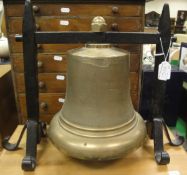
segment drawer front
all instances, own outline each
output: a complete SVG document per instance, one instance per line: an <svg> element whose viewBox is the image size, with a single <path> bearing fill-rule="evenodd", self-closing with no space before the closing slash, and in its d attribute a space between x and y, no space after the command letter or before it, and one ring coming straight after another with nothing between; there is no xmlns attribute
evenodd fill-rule
<svg viewBox="0 0 187 175"><path fill-rule="evenodd" d="M37 4L33 5L33 9L35 16L86 16L141 16L143 13L143 9L141 5L131 4L80 4L73 4L59 3L57 4ZM23 12L24 10L23 5L18 5L8 4L10 5L6 5L6 15L9 16L23 16Z"/></svg>
<svg viewBox="0 0 187 175"><path fill-rule="evenodd" d="M62 72L62 73L67 71L67 60L66 55L60 55L38 54L38 71L41 73L57 73ZM11 56L13 63L13 67L14 71L18 73L22 73L24 72L23 61L23 55L21 54L15 54ZM130 71L133 72L138 72L139 68L140 60L140 55L138 54L132 53L130 56Z"/></svg>
<svg viewBox="0 0 187 175"><path fill-rule="evenodd" d="M43 121L49 122L56 113L62 108L63 104L62 102L58 102L65 98L65 95L63 94L41 94L39 95L40 113L40 119ZM19 115L21 115L23 119L23 122L26 121L27 117L26 118L27 114L26 105L25 94L20 94L19 95L20 112L21 114ZM138 106L138 95L136 94L131 94L132 102L134 106L135 110L137 110Z"/></svg>
<svg viewBox="0 0 187 175"><path fill-rule="evenodd" d="M40 74L39 72L38 77L38 81L39 91L42 93L65 93L66 87L66 74L58 73L60 74L50 73L44 73ZM25 85L24 78L24 74L20 73L16 73L15 76L17 87L17 92L20 93L24 93L25 91Z"/></svg>
<svg viewBox="0 0 187 175"><path fill-rule="evenodd" d="M62 80L61 81L62 77L66 77L66 75L65 74L45 73L40 73L38 76L39 91L42 93L65 93L66 87L66 79ZM22 73L19 73L15 74L16 83L17 85L17 89L18 93L24 93L25 91L24 75ZM130 79L131 93L136 93L138 90L138 82L139 76L138 78L138 73L132 72L130 74ZM60 77L58 78L56 77ZM60 78L61 77L61 80Z"/></svg>
<svg viewBox="0 0 187 175"><path fill-rule="evenodd" d="M37 59L38 57L38 71L41 73L57 73L62 72L62 73L67 71L67 60L66 55L62 55L54 54L56 55L48 54L38 54ZM24 72L23 59L23 55L21 54L14 54L11 56L13 63L13 67L14 71L18 73L22 73Z"/></svg>
<svg viewBox="0 0 187 175"><path fill-rule="evenodd" d="M40 115L48 115L52 114L53 115L60 110L63 105L63 104L62 100L65 99L65 95L64 93L60 94L55 93L49 94L44 94L40 93L39 96L39 103L40 109L39 107L40 113ZM19 99L20 108L20 112L22 116L27 116L26 105L26 103L25 94L19 94L18 101Z"/></svg>
<svg viewBox="0 0 187 175"><path fill-rule="evenodd" d="M36 18L36 25L38 29L38 30L43 31L90 31L91 29L91 22L93 18L89 17L81 18L73 18L75 19L69 18L64 18L66 19L59 18L55 18L51 17L49 18L39 17L41 18ZM142 27L142 23L141 18L128 17L128 18L121 17L117 18L113 17L105 17L107 25L108 25L108 31L117 31L132 32L136 32L141 31ZM9 33L13 34L22 33L22 18L9 18L8 27L8 29Z"/></svg>
<svg viewBox="0 0 187 175"><path fill-rule="evenodd" d="M130 53L130 72L139 72L140 68L140 62L141 58L140 54L132 53Z"/></svg>
<svg viewBox="0 0 187 175"><path fill-rule="evenodd" d="M39 45L38 46L38 52L41 53L52 53L65 54L68 50L76 48L79 48L84 46L84 44L41 44ZM23 53L22 42L16 42L15 39L15 35L11 35L10 37L9 35L9 44L11 53ZM137 44L118 44L119 47L129 51L130 52L135 53L133 52L137 53L141 51L141 46Z"/></svg>

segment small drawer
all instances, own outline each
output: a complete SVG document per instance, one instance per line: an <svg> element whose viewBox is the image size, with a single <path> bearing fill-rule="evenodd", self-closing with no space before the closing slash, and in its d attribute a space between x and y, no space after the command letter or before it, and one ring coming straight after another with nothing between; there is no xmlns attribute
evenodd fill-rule
<svg viewBox="0 0 187 175"><path fill-rule="evenodd" d="M40 114L40 120L46 122L48 123L46 124L50 124L50 122L54 116L53 114Z"/></svg>
<svg viewBox="0 0 187 175"><path fill-rule="evenodd" d="M63 19L59 17L60 18L48 17L49 18L39 17L41 18L36 18L36 25L38 29L38 30L43 31L90 31L91 29L91 22L93 18L89 17L80 18L74 17L76 18L67 18ZM141 18L137 17L127 17L129 18L121 17L116 18L114 17L106 17L105 19L108 26L108 31L116 31L133 32L137 32L142 30L142 22ZM22 33L22 18L16 18L9 18L8 26L8 32L12 34Z"/></svg>
<svg viewBox="0 0 187 175"><path fill-rule="evenodd" d="M60 77L66 77L66 75L64 74L59 74L45 73L41 73L43 74L39 74L38 78L38 82L39 90L41 93L65 93L66 89L66 79L62 80L60 80ZM132 72L130 72L130 84L131 92L133 93L137 93L138 89L138 83L139 85L138 79L139 81L139 77L138 73ZM18 93L24 93L25 91L24 75L21 73L16 73L15 76L17 88ZM59 75L59 79L58 77Z"/></svg>
<svg viewBox="0 0 187 175"><path fill-rule="evenodd" d="M84 46L84 44L42 44L38 50L39 53L52 53L57 54L55 53L61 54L65 54L68 50L76 48L79 48ZM15 39L15 35L11 35L10 37L9 35L9 46L12 54L13 53L23 53L22 42L16 42ZM135 44L118 44L117 46L126 50L133 53L137 53L141 51L141 45Z"/></svg>
<svg viewBox="0 0 187 175"><path fill-rule="evenodd" d="M54 97L54 96L52 97L56 99L54 102L56 103L56 107L56 109L50 109L55 111L51 114L42 112L43 109L40 109L40 117L39 115L40 120L48 123L49 124L51 120L54 116L61 108L64 105L62 105L58 103L57 104L56 101L57 100L58 100L59 95L58 97ZM20 95L19 101L20 99L21 115L20 113L21 117L22 115L23 123L25 123L27 119L26 106L25 95ZM137 109L138 111L138 95L136 94L132 94L131 96L133 105L136 111ZM49 109L49 103L51 106L51 102L48 102L51 100L47 100L45 101L48 105L48 111ZM42 97L39 98L43 99ZM41 103L40 104L41 106Z"/></svg>
<svg viewBox="0 0 187 175"><path fill-rule="evenodd" d="M67 70L67 60L66 55L62 55L58 54L55 55L51 54L38 54L37 58L38 60L38 71L41 73L53 73L66 72ZM14 54L10 56L12 57L11 58L13 63L13 67L14 71L18 73L22 73L24 72L23 59L23 55L21 54Z"/></svg>
<svg viewBox="0 0 187 175"><path fill-rule="evenodd" d="M60 54L64 54L69 50L76 48L82 47L85 45L83 44L41 44L39 48L38 49L38 53L52 53L56 54L56 53ZM15 39L15 35L10 35L9 38L9 46L11 53L22 53L23 51L22 42L16 42Z"/></svg>
<svg viewBox="0 0 187 175"><path fill-rule="evenodd" d="M44 121L49 123L52 118L63 106L63 104L62 102L58 102L65 98L65 94L40 94L39 96L39 100L40 120ZM24 123L27 119L27 115L26 104L25 94L19 94L18 99L19 99L20 109L20 114L22 117ZM135 109L136 110L138 110L139 99L138 94L134 93L136 94L132 93L131 96L132 102Z"/></svg>
<svg viewBox="0 0 187 175"><path fill-rule="evenodd" d="M46 115L50 115L52 116L56 113L62 108L63 104L62 99L65 99L65 94L61 93L61 94L54 93L50 94L44 94L40 93L39 96L39 105L40 115L42 116ZM27 116L26 103L26 101L25 94L19 94L18 98L20 106L20 110L21 116Z"/></svg>
<svg viewBox="0 0 187 175"><path fill-rule="evenodd" d="M130 72L130 88L131 94L138 93L139 79L139 74L135 72Z"/></svg>
<svg viewBox="0 0 187 175"><path fill-rule="evenodd" d="M141 58L140 54L132 53L130 53L130 71L133 72L138 72L140 68L140 62Z"/></svg>
<svg viewBox="0 0 187 175"><path fill-rule="evenodd" d="M58 73L60 74L52 73L42 73L38 75L38 81L39 91L42 93L65 93L66 87L66 74ZM25 85L24 78L24 74L20 73L16 73L18 74L15 74L16 83L17 87L17 92L20 93L24 93L25 91Z"/></svg>
<svg viewBox="0 0 187 175"><path fill-rule="evenodd" d="M70 4L64 3L52 4L40 4L36 3L38 4L33 4L33 11L35 16L141 16L143 13L143 5L139 4L140 5L134 4L89 4L82 4L84 3L78 4ZM12 16L23 16L24 7L23 5L15 4L10 4L6 6L6 12L7 16L11 17Z"/></svg>
<svg viewBox="0 0 187 175"><path fill-rule="evenodd" d="M67 60L66 55L62 55L44 54L38 54L38 71L41 73L57 73L61 72L62 73L67 71ZM13 64L13 68L16 73L22 73L24 72L23 61L23 55L21 54L12 54L11 57ZM130 54L130 71L134 72L138 72L140 64L140 55L135 53L131 53L133 54Z"/></svg>

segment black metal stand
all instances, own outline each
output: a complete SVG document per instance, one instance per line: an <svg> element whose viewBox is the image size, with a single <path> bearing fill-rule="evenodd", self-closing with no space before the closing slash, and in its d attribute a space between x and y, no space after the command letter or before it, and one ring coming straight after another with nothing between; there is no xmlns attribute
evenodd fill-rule
<svg viewBox="0 0 187 175"><path fill-rule="evenodd" d="M68 44L73 43L120 43L143 44L149 44L153 43L157 44L157 53L160 53L161 49L160 42L160 37L162 38L164 49L165 55L168 50L171 36L170 31L170 26L169 7L166 3L164 6L159 25L159 33L130 32L59 32L37 32L35 26L35 21L33 16L32 5L30 0L25 0L25 10L23 20L23 35L17 35L16 38L17 41L23 41L24 67L26 98L28 120L23 129L19 139L16 144L12 144L7 141L10 139L5 139L3 143L4 148L8 150L15 150L17 149L23 134L27 128L26 155L22 162L22 169L26 171L30 171L34 170L36 166L37 144L40 140L42 136L45 136L45 131L46 125L39 121L38 83L37 60L37 44L51 44L64 43ZM154 70L155 78L155 87L154 91L152 107L153 113L153 120L147 122L149 136L154 140L154 149L156 162L159 164L168 164L170 159L168 154L164 151L163 144L163 137L162 126L166 132L166 135L169 140L170 145L177 146L183 143L183 139L181 138L174 142L170 138L166 126L163 120L161 119L162 115L162 104L164 100L165 86L166 82L157 80L158 66L163 60L163 56L161 56L155 60L155 72Z"/></svg>
<svg viewBox="0 0 187 175"><path fill-rule="evenodd" d="M164 130L167 140L168 138L169 145L174 146L179 146L183 144L184 142L184 138L181 136L180 136L174 140L171 140L167 127L163 119L161 118L154 118L153 121L146 121L147 132L149 137L149 138L154 140L154 154L156 162L160 165L165 165L169 163L170 162L170 158L168 153L165 150L164 152L163 134L163 130Z"/></svg>

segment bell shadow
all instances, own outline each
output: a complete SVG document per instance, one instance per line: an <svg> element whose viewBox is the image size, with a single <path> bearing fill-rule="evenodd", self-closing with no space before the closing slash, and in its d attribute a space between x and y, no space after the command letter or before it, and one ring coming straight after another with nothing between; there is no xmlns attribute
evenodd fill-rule
<svg viewBox="0 0 187 175"><path fill-rule="evenodd" d="M102 161L94 160L82 160L74 158L70 157L72 158L69 158L73 163L78 164L82 166L85 166L92 169L101 169L112 165L113 164L117 163L117 162L121 160L119 159L111 160L107 160L103 161L102 159Z"/></svg>

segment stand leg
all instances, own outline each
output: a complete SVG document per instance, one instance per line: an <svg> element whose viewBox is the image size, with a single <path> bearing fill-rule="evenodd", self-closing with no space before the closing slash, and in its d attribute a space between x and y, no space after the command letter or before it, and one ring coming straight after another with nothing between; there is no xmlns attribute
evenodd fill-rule
<svg viewBox="0 0 187 175"><path fill-rule="evenodd" d="M29 120L27 126L27 132L26 149L26 155L22 161L22 169L26 171L33 171L35 169L36 165L37 148L37 144L40 142L41 138L46 136L46 124L42 122L39 122L39 123L35 121Z"/></svg>
<svg viewBox="0 0 187 175"><path fill-rule="evenodd" d="M151 132L149 133L150 137L154 140L154 150L155 158L156 162L160 165L165 165L169 163L170 162L170 158L167 152L164 151L163 140L163 130L162 119L164 106L165 96L166 82L164 81L158 80L158 67L160 63L164 60L164 56L160 56L155 59L154 76L154 85L152 93L152 120L150 126L151 124ZM159 23L158 30L160 32L160 36L161 38L165 37L166 40L163 43L164 50L165 54L166 54L169 47L171 31L170 28L170 17L169 8L168 4L165 4L163 8ZM160 44L157 44L156 51L157 53L161 53L162 49Z"/></svg>
<svg viewBox="0 0 187 175"><path fill-rule="evenodd" d="M29 120L27 126L27 132L26 149L26 155L23 160L22 163L22 169L26 171L30 171L35 169L36 165L36 157L37 145L38 129L38 123L35 121Z"/></svg>
<svg viewBox="0 0 187 175"><path fill-rule="evenodd" d="M148 122L146 122L147 130L148 134L151 140L152 138L154 142L154 153L155 159L157 163L157 164L161 165L165 165L169 163L170 162L170 158L168 153L165 150L164 152L163 134L163 129L165 134L168 140L170 145L173 146L179 146L183 144L184 142L184 138L180 136L175 139L176 140L171 140L167 127L163 119L161 118L156 118L152 120L154 121Z"/></svg>
<svg viewBox="0 0 187 175"><path fill-rule="evenodd" d="M22 163L22 169L24 169L26 171L31 171L35 169L36 165L36 159L37 143L39 143L41 139L41 138L46 136L46 124L42 122L38 122L30 120L28 121L27 121L22 130L19 137L17 142L15 143L10 143L9 140L10 137L4 139L2 144L4 148L10 151L14 151L19 149L19 145L25 131L27 128L27 132L26 149L26 155L23 160Z"/></svg>
<svg viewBox="0 0 187 175"><path fill-rule="evenodd" d="M37 58L37 45L35 41L35 35L36 29L35 20L33 16L33 14L32 5L30 0L25 0L25 5L23 21L23 46L24 66L25 88L26 96L27 114L28 118L27 129L26 152L26 156L24 158L22 162L22 169L26 171L30 171L34 170L36 166L37 144L40 140L41 135L39 133L39 102L38 97L39 99L38 84L38 78L37 61L36 56Z"/></svg>
<svg viewBox="0 0 187 175"><path fill-rule="evenodd" d="M155 159L157 163L161 165L165 165L169 163L170 162L170 158L168 153L165 150L164 152L163 137L163 132L162 119L156 118L153 121L153 133L154 145L154 149Z"/></svg>
<svg viewBox="0 0 187 175"><path fill-rule="evenodd" d="M20 142L25 130L27 129L26 150L26 154L22 162L22 169L26 171L30 171L34 170L36 166L37 146L41 139L41 137L45 136L46 124L42 122L39 121L39 99L38 80L37 59L36 60L37 54L37 45L35 39L36 26L32 8L31 0L25 0L25 4L23 20L23 47L24 67L25 89L26 96L26 100L27 112L28 120L26 124L25 124L20 136L16 144L9 143L9 138L6 138L3 143L5 149L13 151L13 150L17 150Z"/></svg>

